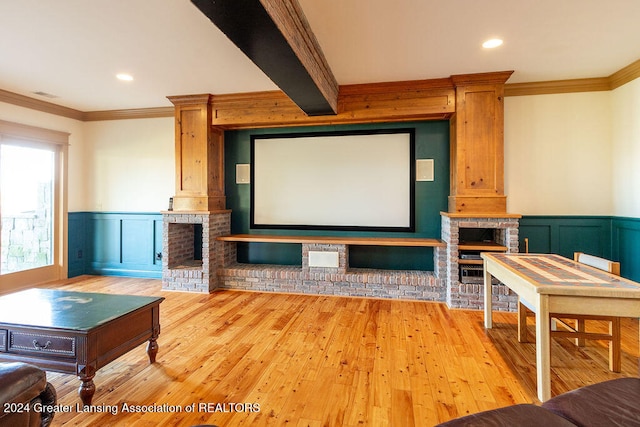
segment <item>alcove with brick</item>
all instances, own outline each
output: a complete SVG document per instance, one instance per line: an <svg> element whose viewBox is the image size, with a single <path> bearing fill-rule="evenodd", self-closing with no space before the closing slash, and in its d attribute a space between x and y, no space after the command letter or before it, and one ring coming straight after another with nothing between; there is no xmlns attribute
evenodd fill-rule
<svg viewBox="0 0 640 427"><path fill-rule="evenodd" d="M507 214L504 187L503 97L504 85L512 71L452 76L448 78L419 81L340 86L337 114L329 116L307 116L280 91L223 95L198 95L171 97L176 113L176 194L174 198L174 214L180 211L204 212L225 217L225 226L214 232L221 236L230 234L230 212L225 211L224 178L224 130L251 129L315 125L387 122L399 122L411 120L450 120L450 192L448 200L448 212L443 212L442 238L447 247L434 247L434 272L380 270L372 269L349 269L348 264L348 248L303 246L302 267L252 264L238 264L234 258L237 250L234 241L218 241L220 246L210 245L203 253L203 267L207 257L217 270L217 275L209 271L209 291L221 288L325 293L392 298L407 298L445 301L452 307L476 307L475 302L481 298L481 289L460 283L458 273L457 235L451 232L456 226L443 225L457 215L469 221L509 222L506 227L498 227L500 239L508 240L508 251L517 251L518 215ZM309 264L308 253L326 251L338 254L319 256L324 259L332 257L331 266ZM417 284L417 288L407 288L407 294L395 288L377 292L389 282ZM512 309L510 300L504 308ZM373 283L368 289L364 283Z"/></svg>

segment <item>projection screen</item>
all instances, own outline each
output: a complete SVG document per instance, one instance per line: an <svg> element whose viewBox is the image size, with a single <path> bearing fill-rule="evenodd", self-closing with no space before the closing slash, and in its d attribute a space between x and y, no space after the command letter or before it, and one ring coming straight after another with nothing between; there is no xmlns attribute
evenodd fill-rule
<svg viewBox="0 0 640 427"><path fill-rule="evenodd" d="M414 231L414 225L415 129L385 129L372 131L308 133L251 136L251 228L257 228L400 231Z"/></svg>

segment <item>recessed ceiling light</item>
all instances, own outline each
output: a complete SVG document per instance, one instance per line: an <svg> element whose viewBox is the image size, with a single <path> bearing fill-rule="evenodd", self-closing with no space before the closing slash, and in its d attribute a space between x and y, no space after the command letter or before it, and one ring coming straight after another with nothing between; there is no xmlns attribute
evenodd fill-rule
<svg viewBox="0 0 640 427"><path fill-rule="evenodd" d="M126 81L133 81L133 76L129 74L123 73L119 73L121 74L117 74L116 76L119 80Z"/></svg>
<svg viewBox="0 0 640 427"><path fill-rule="evenodd" d="M503 44L503 40L499 39L492 39L485 41L482 45L483 47L488 49L495 48L502 45Z"/></svg>

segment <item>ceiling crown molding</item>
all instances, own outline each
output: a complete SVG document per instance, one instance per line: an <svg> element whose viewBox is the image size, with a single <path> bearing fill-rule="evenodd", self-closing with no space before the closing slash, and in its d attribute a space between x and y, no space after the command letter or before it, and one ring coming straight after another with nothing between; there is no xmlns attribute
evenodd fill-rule
<svg viewBox="0 0 640 427"><path fill-rule="evenodd" d="M82 121L84 112L70 108L61 106L50 102L40 100L0 89L0 102L4 102L10 104L60 116Z"/></svg>
<svg viewBox="0 0 640 427"><path fill-rule="evenodd" d="M640 77L640 60L638 60L633 63L614 73L608 78L610 82L611 88L613 90Z"/></svg>
<svg viewBox="0 0 640 427"><path fill-rule="evenodd" d="M120 110L112 110L98 111L84 112L82 119L84 121L101 121L114 120L159 118L174 117L174 107L156 107L154 108L124 109Z"/></svg>
<svg viewBox="0 0 640 427"><path fill-rule="evenodd" d="M554 94L613 90L640 77L640 59L607 77L576 79L536 82L505 84L505 96L520 96L531 95Z"/></svg>
<svg viewBox="0 0 640 427"><path fill-rule="evenodd" d="M555 94L600 91L607 91L611 89L608 77L601 78L579 79L551 81L520 83L505 84L505 96L523 96L532 95Z"/></svg>
<svg viewBox="0 0 640 427"><path fill-rule="evenodd" d="M518 96L603 91L613 90L640 77L640 59L607 77L539 82L505 84L505 96ZM0 102L19 106L47 113L82 121L122 120L129 119L174 117L174 107L164 107L95 111L84 112L0 89ZM390 88L406 86L407 82L388 82L384 83L349 85L341 86L339 90L341 95L348 95L353 91L361 93L365 87L370 86L370 90L387 92ZM451 78L444 78L420 81L419 86L423 86L430 88L451 86ZM256 93L247 93L243 94L223 95L212 95L219 98L256 97Z"/></svg>

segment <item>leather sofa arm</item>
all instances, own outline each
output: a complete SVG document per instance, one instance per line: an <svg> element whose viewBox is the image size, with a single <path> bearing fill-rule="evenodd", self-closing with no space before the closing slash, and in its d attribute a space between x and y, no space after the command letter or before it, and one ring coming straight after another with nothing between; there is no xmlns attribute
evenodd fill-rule
<svg viewBox="0 0 640 427"><path fill-rule="evenodd" d="M46 372L35 366L19 362L0 363L0 427L13 427L18 425L33 426L42 426L46 427L50 425L54 415L53 411L40 412L40 409L53 409L57 402L57 395L53 386L46 381Z"/></svg>
<svg viewBox="0 0 640 427"><path fill-rule="evenodd" d="M46 378L46 373L42 370L32 365L18 362L13 362L9 363L0 363L0 415L3 414L5 403L26 403L37 397L45 388L47 383Z"/></svg>
<svg viewBox="0 0 640 427"><path fill-rule="evenodd" d="M52 408L56 405L57 401L57 394L54 387L49 383L47 382L45 389L39 396L42 402L43 408ZM41 415L41 427L48 427L51 423L53 419L55 413L52 411L45 411L43 410L40 415Z"/></svg>

